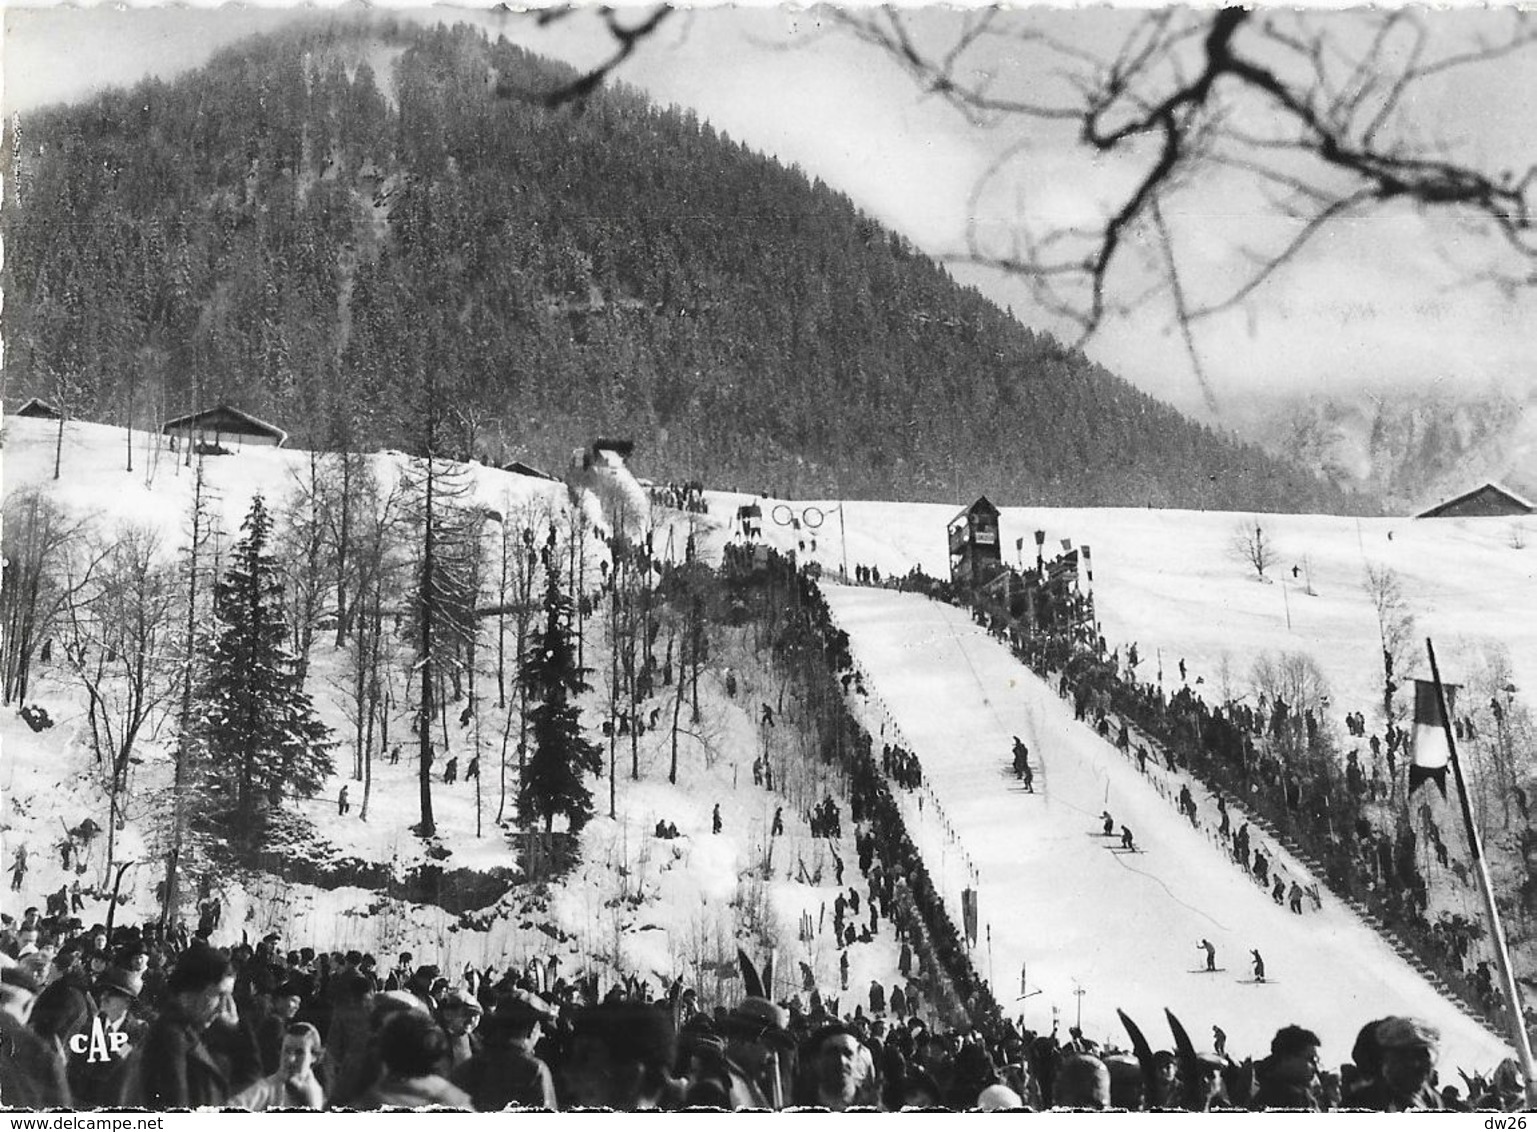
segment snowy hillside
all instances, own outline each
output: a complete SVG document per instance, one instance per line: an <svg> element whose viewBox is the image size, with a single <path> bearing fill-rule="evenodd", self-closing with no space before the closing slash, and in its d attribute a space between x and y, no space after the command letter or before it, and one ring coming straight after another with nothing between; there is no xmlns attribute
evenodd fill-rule
<svg viewBox="0 0 1537 1132"><path fill-rule="evenodd" d="M1486 480L1493 480L1529 496L1537 485L1537 402L1530 393L1519 390L1454 386L1426 390L1413 397L1369 391L1330 396L1312 394L1258 398L1235 408L1231 426L1252 441L1317 470L1331 483L1375 494L1388 509L1413 513L1460 494Z"/></svg>
<svg viewBox="0 0 1537 1132"><path fill-rule="evenodd" d="M386 956L401 948L432 956L448 971L557 955L568 972L661 979L685 975L707 1001L734 985L736 947L743 924L768 921L762 933L794 942L802 913L829 923L834 898L832 852L853 859L852 829L839 844L811 836L800 801L836 789L823 770L807 769L774 793L752 785L751 762L761 747L754 712L772 693L757 669L728 642L719 661L736 671L738 697L727 696L718 667L701 690L710 733L683 741L680 786L669 786L667 732L655 727L639 742L639 782L628 782L628 750L621 750L616 819L607 818L607 779L592 783L598 815L581 835L582 863L542 907L533 907L519 888L465 917L403 898L405 874L429 862L427 846L408 829L417 817L417 772L409 751L398 764L376 756L366 821L338 696L343 657L322 638L311 656L310 690L339 740L335 775L315 798L289 806L317 831L301 845L306 861L345 873L383 864L393 878L388 894L344 884L321 887L278 875L219 878L213 893L226 901L219 943L280 928L295 946L360 947ZM64 871L56 845L87 816L105 825L106 805L98 774L93 773L83 697L57 653L35 676L28 702L45 708L55 725L36 734L10 709L0 715L3 854L8 865L17 846L27 845L30 864L23 890L6 904L33 904L78 879L86 889L85 920L105 919L107 903L88 894L105 880L101 838L85 854L86 872ZM151 526L165 536L165 554L185 543L193 476L170 452L135 451L135 474L124 472L124 431L80 422L65 426L61 479L53 481L55 427L51 422L6 418L5 494L37 486L108 539L128 525ZM508 714L487 706L480 730L458 728L440 757L481 755L486 769L480 782L435 783L434 800L443 856L432 862L458 877L515 875L516 859L496 819L500 801L496 753ZM307 473L308 453L258 447L204 462L228 551L254 493L276 504ZM549 514L564 528L570 514L564 485L475 466L475 501L506 515ZM148 800L130 808L116 859L146 861L125 875L120 922L154 914L160 867L154 860L154 833L138 821L151 807ZM810 964L824 987L836 991L838 952L823 938L788 946L777 969L781 995L798 989L797 962ZM895 978L897 947L887 923L871 943L850 950L852 985ZM169 781L169 739L163 734L142 739L133 784L136 795L149 800ZM657 516L658 555L680 555L689 529L724 521L667 511ZM386 452L370 459L375 473L387 485L399 476L404 460ZM587 546L589 579L596 579L608 549L594 536ZM605 522L602 503L589 496L581 504L588 524ZM679 837L667 841L651 836L660 819L678 826ZM601 674L606 665L595 632L587 663ZM587 727L597 736L600 691L586 709ZM785 832L770 843L770 819L782 805ZM353 809L339 816L336 794L349 784ZM404 704L391 727L407 738ZM718 803L724 829L712 833L712 810Z"/></svg>
<svg viewBox="0 0 1537 1132"><path fill-rule="evenodd" d="M1168 801L961 611L897 592L828 586L829 599L871 687L866 713L874 735L899 733L925 764L932 792L924 811L909 797L911 832L953 908L973 866L993 946L974 960L1005 1008L1021 1010L1032 1027L1049 1026L1053 1008L1068 1025L1080 1006L1091 1037L1119 1036L1113 1012L1120 1005L1151 1030L1170 1005L1200 1043L1219 1022L1239 1049L1259 1050L1276 1026L1296 1020L1324 1035L1326 1062L1346 1058L1355 1027L1392 1009L1425 1013L1446 1028L1449 1059L1480 1067L1499 1057L1501 1044L1446 1004L1353 918L1331 903L1300 917L1275 906L1176 814ZM1509 520L1428 521L1263 515L1278 552L1270 583L1257 581L1228 549L1241 515L1210 512L1004 508L1000 525L1008 557L1034 557L1033 531L1093 548L1095 604L1110 648L1138 643L1141 679L1179 686L1178 664L1214 698L1245 693L1251 663L1263 653L1305 652L1331 685L1335 722L1380 700L1380 647L1375 611L1361 584L1368 564L1398 573L1419 640L1434 637L1445 677L1456 682L1495 647L1507 649L1513 685L1524 698L1537 683L1537 549L1513 547ZM795 880L795 864L823 873L828 843L810 838L802 807L785 805L786 837L775 844L766 888L753 886L769 846L768 821L787 795L752 786L751 764L763 738L752 709L771 697L740 652L711 656L704 714L716 722L708 743L689 745L679 787L667 786L664 732L652 731L642 745L642 781L622 784L616 821L600 815L582 835L583 866L537 916L512 892L471 927L440 909L344 887L325 889L272 877L229 883L226 937L285 921L293 938L340 946L441 948L448 965L513 962L552 949L579 966L608 955L604 970L698 975L734 953L733 931L767 906L791 955L812 964L824 986L836 986L836 953L820 941L795 941L800 913L818 914L837 895L830 879ZM715 558L734 537L738 506L760 502L764 540L835 571L843 564L948 575L944 528L957 506L832 501L788 502L707 492L708 514L665 512L657 552L679 554L688 532ZM136 473L123 472L124 432L83 423L66 426L61 479L53 481L54 425L6 418L5 493L36 486L109 536L121 522L154 525L173 546L183 541L192 476L169 455L135 450ZM29 903L68 880L51 848L66 827L103 808L90 777L81 698L60 666L45 669L28 700L46 707L57 726L36 735L11 710L0 716L6 852L23 840L32 846ZM406 867L423 862L423 845L405 828L414 818L415 768L378 759L370 820L337 816L335 796L351 765L344 753L326 790L298 807L320 832L316 847L341 858ZM491 772L479 782L437 788L447 867L484 871L513 865L496 820L497 784ZM230 541L254 492L278 501L308 464L304 452L260 448L206 462ZM507 515L535 505L563 518L569 505L563 485L473 467L476 500ZM893 976L896 946L885 924L875 943L854 949L852 987ZM1003 772L1011 734L1025 739L1041 767L1036 797L1021 795ZM1101 808L1134 829L1143 854L1123 858L1094 835ZM312 656L312 686L333 727L339 712L323 691L340 658L324 641ZM1276 985L1243 985L1249 947L1264 952ZM130 875L134 915L153 907L153 869ZM1194 975L1201 936L1216 943L1225 974ZM145 742L145 782L165 774L165 751ZM130 822L122 847L129 856L144 851L151 837ZM379 479L392 482L403 461L389 453L372 458ZM678 824L678 840L649 837L658 819ZM815 798L833 783L797 782L799 797ZM743 675L738 696L723 688L727 665ZM481 749L476 735L460 733L456 753ZM720 803L724 830L711 833L712 806ZM1016 1002L1023 965L1031 997ZM606 816L607 781L593 784ZM607 554L595 538L589 547L594 564Z"/></svg>

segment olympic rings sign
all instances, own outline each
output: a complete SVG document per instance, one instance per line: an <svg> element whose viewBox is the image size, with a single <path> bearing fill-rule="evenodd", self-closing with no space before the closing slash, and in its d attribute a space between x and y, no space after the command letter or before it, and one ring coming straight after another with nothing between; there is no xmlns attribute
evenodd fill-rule
<svg viewBox="0 0 1537 1132"><path fill-rule="evenodd" d="M809 505L801 510L798 517L793 509L786 504L780 503L771 510L771 517L776 524L781 526L802 527L812 530L820 529L825 520L825 511L814 505Z"/></svg>

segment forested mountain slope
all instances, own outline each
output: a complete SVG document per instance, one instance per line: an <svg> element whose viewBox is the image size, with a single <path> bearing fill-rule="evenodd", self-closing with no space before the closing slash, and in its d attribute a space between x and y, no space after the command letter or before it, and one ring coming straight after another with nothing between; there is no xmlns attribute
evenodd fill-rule
<svg viewBox="0 0 1537 1132"><path fill-rule="evenodd" d="M387 446L559 464L572 446L599 432L634 436L644 473L797 494L952 500L984 490L1000 502L1360 511L1371 503L1189 421L1046 336L1032 333L823 183L744 148L685 110L659 108L621 87L551 111L535 95L571 76L561 68L468 28L319 22L246 42L173 82L157 81L9 121L5 263L8 398L42 395L82 417L143 426L225 400L287 428L304 447Z"/></svg>

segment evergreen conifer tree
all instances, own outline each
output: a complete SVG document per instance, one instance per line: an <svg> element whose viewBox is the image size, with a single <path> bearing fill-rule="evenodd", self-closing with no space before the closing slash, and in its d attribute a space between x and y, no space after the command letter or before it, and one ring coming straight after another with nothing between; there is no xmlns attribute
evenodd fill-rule
<svg viewBox="0 0 1537 1132"><path fill-rule="evenodd" d="M206 756L210 791L229 811L236 835L246 837L260 830L267 807L277 805L287 792L311 797L332 772L330 731L318 718L308 695L304 692L297 659L289 649L276 561L270 552L271 520L262 497L256 497L242 526L244 534L231 552L231 565L214 590L217 637L200 696L199 735Z"/></svg>
<svg viewBox="0 0 1537 1132"><path fill-rule="evenodd" d="M583 736L576 696L590 689L584 678L590 670L579 666L572 628L573 601L561 588L555 530L552 526L543 554L547 582L543 606L545 627L534 635L521 675L537 704L528 717L532 750L519 784L518 818L526 828L541 820L546 832L551 832L555 816L563 814L572 833L579 832L593 815L592 794L583 781L584 774L602 773L602 750Z"/></svg>

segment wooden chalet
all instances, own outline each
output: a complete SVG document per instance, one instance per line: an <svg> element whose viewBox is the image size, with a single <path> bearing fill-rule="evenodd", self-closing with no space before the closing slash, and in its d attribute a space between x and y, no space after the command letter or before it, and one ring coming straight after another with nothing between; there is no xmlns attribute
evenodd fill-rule
<svg viewBox="0 0 1537 1132"><path fill-rule="evenodd" d="M1452 499L1439 504L1418 514L1414 518L1464 518L1509 517L1530 515L1537 511L1537 506L1506 488L1492 482L1486 483Z"/></svg>
<svg viewBox="0 0 1537 1132"><path fill-rule="evenodd" d="M227 405L221 405L215 408L177 418L165 423L161 431L176 440L199 444L209 451L256 446L283 447L289 435L276 426Z"/></svg>
<svg viewBox="0 0 1537 1132"><path fill-rule="evenodd" d="M500 470L518 475L552 481L559 482L558 478L550 474L521 461L513 461L501 466Z"/></svg>
<svg viewBox="0 0 1537 1132"><path fill-rule="evenodd" d="M61 420L63 416L60 410L51 404L37 397L32 397L17 410L14 416L33 419Z"/></svg>

